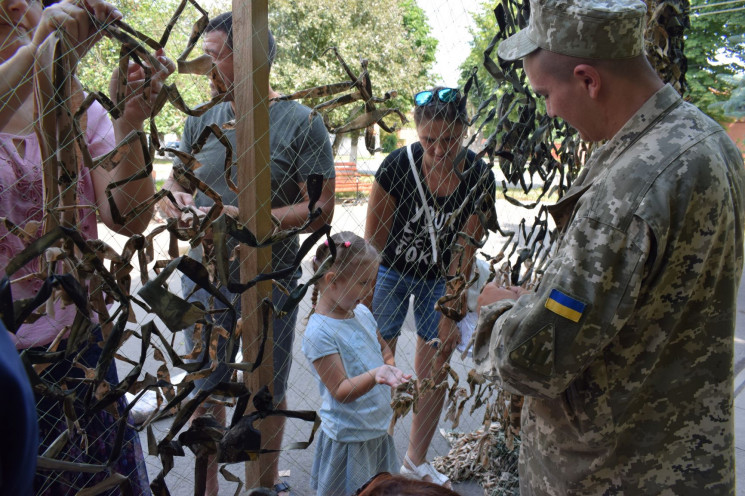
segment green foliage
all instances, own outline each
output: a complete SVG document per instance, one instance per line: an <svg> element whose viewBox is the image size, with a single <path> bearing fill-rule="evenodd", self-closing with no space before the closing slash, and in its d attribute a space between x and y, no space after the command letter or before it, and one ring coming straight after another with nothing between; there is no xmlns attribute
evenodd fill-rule
<svg viewBox="0 0 745 496"><path fill-rule="evenodd" d="M160 0L156 2L141 0L111 0L124 15L124 21L134 28L159 42L165 28L180 2L179 0ZM104 37L81 61L77 73L84 87L89 91L99 91L109 96L109 81L113 71L118 65L120 45ZM166 55L175 61L185 48L194 23L199 17L199 12L189 4L173 29L165 49ZM206 78L189 75L181 75L174 73L166 83L175 83L187 104L191 107L210 99L208 83ZM186 116L167 103L155 120L160 134L171 133L180 134L185 120ZM230 2L226 0L210 2L212 15L230 8ZM196 46L189 57L202 54L201 46Z"/></svg>
<svg viewBox="0 0 745 496"><path fill-rule="evenodd" d="M507 84L500 85L484 68L484 54L498 30L498 26L494 12L499 0L481 0L478 9L473 12L474 27L470 30L472 37L471 44L471 51L466 59L460 66L460 86L463 87L473 68L477 67L477 75L482 94L482 101L492 95L502 96L505 91L511 91L511 86ZM469 97L470 111L473 112L480 102L473 89ZM484 127L481 133L484 137L489 136L496 130L493 122ZM542 99L537 99L536 103L539 113L545 113L545 105ZM496 45L491 54L492 60L497 61ZM513 5L513 17L518 12ZM512 117L517 119L517 113L513 112Z"/></svg>
<svg viewBox="0 0 745 496"><path fill-rule="evenodd" d="M686 98L717 120L726 122L728 112L730 117L742 116L745 108L745 93L742 76L745 71L745 37L732 34L745 32L745 11L705 16L695 14L707 12L707 9L693 9L690 17L691 25L685 36L685 53L688 61L687 78L689 89ZM475 28L472 29L472 50L465 62L460 67L464 82L471 68L477 65L479 78L486 90L487 95L497 90L497 83L489 77L483 67L483 54L497 30L496 22L493 10L498 2L491 0L484 0L474 15ZM718 2L718 0L692 0L692 7ZM710 7L709 12L727 7Z"/></svg>
<svg viewBox="0 0 745 496"><path fill-rule="evenodd" d="M724 80L733 85L733 87L729 99L725 101L713 103L710 107L710 109L720 109L727 118L741 119L745 118L745 75L741 75L738 77L723 77Z"/></svg>
<svg viewBox="0 0 745 496"><path fill-rule="evenodd" d="M380 145L384 153L390 153L398 148L398 138L396 134L391 133L387 133L381 132L381 143Z"/></svg>
<svg viewBox="0 0 745 496"><path fill-rule="evenodd" d="M431 66L435 61L435 54L437 47L438 41L429 35L430 29L427 18L423 10L417 6L415 0L404 0L400 3L403 9L403 24L406 31L406 39L417 49L417 53L421 67L419 76L423 78L424 82L427 78L427 72Z"/></svg>
<svg viewBox="0 0 745 496"><path fill-rule="evenodd" d="M484 57L484 53L498 29L495 16L493 10L497 2L492 0L482 0L479 5L479 9L474 12L473 17L475 27L471 28L472 41L470 43L471 47L471 51L467 58L460 66L461 76L461 86L470 74L472 68L477 66L479 79L483 86L486 94L490 94L497 90L497 83L491 78L483 67Z"/></svg>
<svg viewBox="0 0 745 496"><path fill-rule="evenodd" d="M691 89L686 98L720 122L728 120L725 107L722 103L730 99L738 85L737 76L745 73L745 38L733 34L745 32L745 11L710 15L696 15L727 9L727 5L719 7L692 9L690 31L686 33L685 52L688 59L688 67L687 80ZM692 0L692 7L716 3L716 0Z"/></svg>
<svg viewBox="0 0 745 496"><path fill-rule="evenodd" d="M269 7L270 25L276 38L278 51L275 64L272 69L271 80L273 88L281 93L287 94L306 88L350 80L329 48L336 46L355 76L361 72L360 59L368 59L374 96L381 96L388 91L395 90L400 95L388 105L398 107L405 111L411 105L413 92L431 84L429 72L435 56L436 40L429 35L429 29L424 14L414 1L390 2L383 0L351 0L341 3L336 0L270 0ZM330 117L333 124L338 124L350 118L350 110L346 108ZM313 105L327 99L304 102ZM358 104L354 111L361 111Z"/></svg>

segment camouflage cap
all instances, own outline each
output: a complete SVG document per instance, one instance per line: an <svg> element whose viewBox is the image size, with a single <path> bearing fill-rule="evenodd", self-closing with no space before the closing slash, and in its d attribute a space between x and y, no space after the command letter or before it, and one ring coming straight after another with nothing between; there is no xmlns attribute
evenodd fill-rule
<svg viewBox="0 0 745 496"><path fill-rule="evenodd" d="M553 52L576 57L599 59L618 59L631 58L643 54L646 5L640 0L530 0L531 13L528 27L501 42L498 48L498 56L504 60L516 60L524 57L539 48Z"/></svg>

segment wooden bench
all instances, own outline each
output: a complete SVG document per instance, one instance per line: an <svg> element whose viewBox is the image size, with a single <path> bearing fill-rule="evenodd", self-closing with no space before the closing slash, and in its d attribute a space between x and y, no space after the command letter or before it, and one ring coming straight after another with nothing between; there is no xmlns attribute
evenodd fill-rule
<svg viewBox="0 0 745 496"><path fill-rule="evenodd" d="M336 176L335 183L335 189L336 193L355 193L355 200L359 201L365 196L369 195L372 187L372 181L366 181L361 179L367 175L359 173L355 162L335 162L335 169Z"/></svg>

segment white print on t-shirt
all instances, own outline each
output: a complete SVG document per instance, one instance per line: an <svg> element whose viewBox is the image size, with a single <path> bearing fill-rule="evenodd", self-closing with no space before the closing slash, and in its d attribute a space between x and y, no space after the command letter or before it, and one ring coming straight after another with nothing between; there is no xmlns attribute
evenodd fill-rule
<svg viewBox="0 0 745 496"><path fill-rule="evenodd" d="M426 231L421 229L425 223L418 224L424 215L424 207L419 204L413 214L403 227L401 238L395 250L396 257L404 253L405 263L432 265L432 252L429 243L425 243ZM436 211L434 207L428 205L434 225L436 231L439 231L445 225L453 212Z"/></svg>

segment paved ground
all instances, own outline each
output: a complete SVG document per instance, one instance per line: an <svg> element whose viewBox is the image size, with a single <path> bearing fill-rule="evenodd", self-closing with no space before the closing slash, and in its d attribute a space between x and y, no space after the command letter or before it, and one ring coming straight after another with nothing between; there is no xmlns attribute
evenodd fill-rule
<svg viewBox="0 0 745 496"><path fill-rule="evenodd" d="M316 409L319 405L317 385L300 350L304 325L303 318L309 308L307 301L302 303L295 342L294 361L288 398L291 407L297 409ZM290 473L284 478L293 488L293 494L301 496L314 494L308 489L307 481L312 462L313 448L306 450L285 452L281 458L280 469ZM737 380L735 386L738 393L745 388L745 290L743 286L738 299L738 323L735 341L736 347L735 359ZM173 496L184 496L193 494L193 457L176 458L176 465L166 479ZM339 205L336 211L334 222L335 230L353 230L361 233L366 205ZM738 395L736 403L737 478L745 482L745 395ZM398 360L399 366L413 370L412 360L414 340L413 319L409 316L399 345ZM408 416L397 424L394 437L399 457L405 453L411 416ZM310 427L290 420L285 437L286 442L307 440ZM480 426L483 412L480 408L472 414L464 413L459 430L468 432ZM500 223L507 228L513 227L521 217L530 218L524 211L517 211L510 219L509 209L500 210ZM429 452L429 458L447 453L449 447L443 437L437 433ZM479 495L484 493L476 483L456 484L455 490L462 495ZM163 420L154 425L156 438L160 439L165 435L171 420ZM456 356L452 364L462 378L470 367L470 363L464 363ZM151 479L160 471L160 463L153 457L146 457ZM237 485L222 481L220 495L233 495ZM138 343L133 342L124 346L123 353L128 356L134 356L138 351ZM145 371L155 374L159 363L151 358L146 364ZM498 249L496 239L483 249L488 253L496 253ZM230 466L231 471L243 478L243 464ZM107 234L102 231L102 239L114 243L123 239ZM138 311L136 320L142 324L151 318ZM174 340L178 349L183 349L182 339L177 335ZM178 281L172 278L172 289L179 295ZM147 440L144 431L141 436L143 448L147 449ZM745 495L745 488L738 490L738 495ZM445 422L441 422L441 427L449 427ZM167 237L163 237L163 244L167 243ZM161 324L160 329L166 330Z"/></svg>

